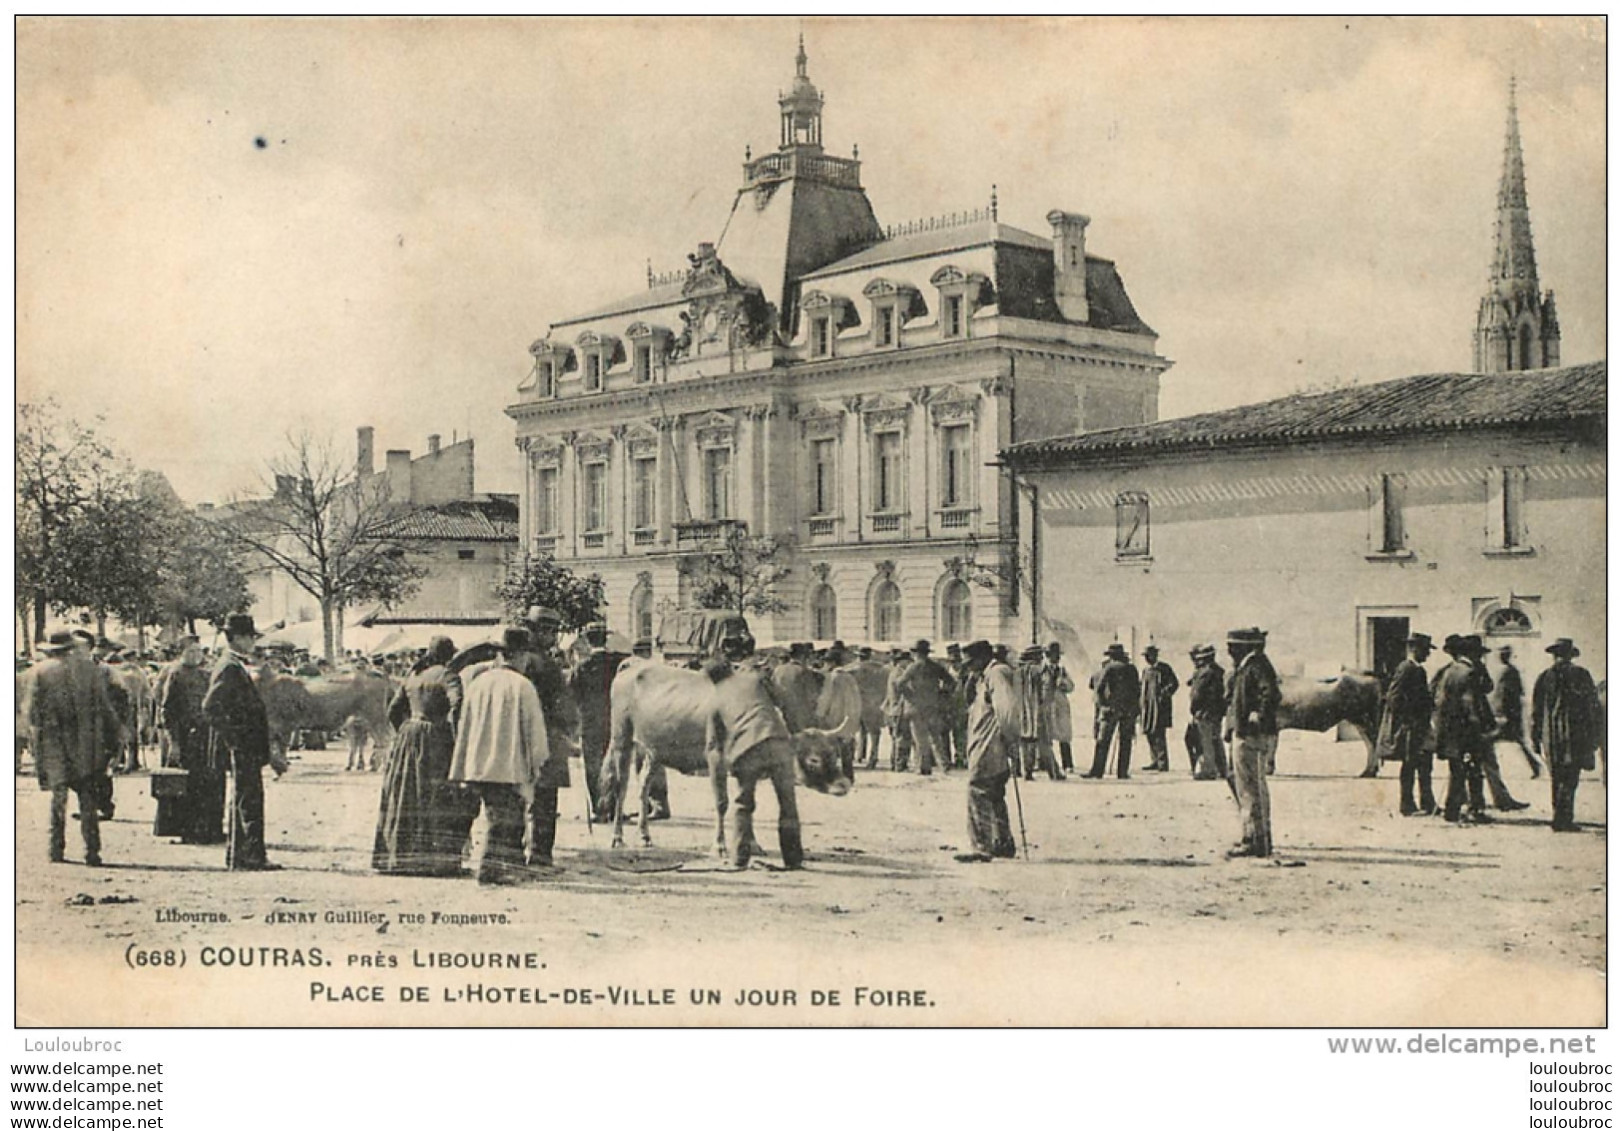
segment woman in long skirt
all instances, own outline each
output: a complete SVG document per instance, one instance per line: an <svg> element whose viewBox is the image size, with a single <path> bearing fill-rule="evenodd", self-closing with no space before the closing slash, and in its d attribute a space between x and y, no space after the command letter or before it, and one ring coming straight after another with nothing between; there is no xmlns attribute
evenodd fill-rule
<svg viewBox="0 0 1622 1131"><path fill-rule="evenodd" d="M457 787L446 782L455 740L454 728L462 697L461 678L446 666L456 652L450 638L437 636L390 704L390 720L397 732L385 770L372 864L379 872L413 875L455 875L459 871L462 823L457 817L463 807Z"/></svg>

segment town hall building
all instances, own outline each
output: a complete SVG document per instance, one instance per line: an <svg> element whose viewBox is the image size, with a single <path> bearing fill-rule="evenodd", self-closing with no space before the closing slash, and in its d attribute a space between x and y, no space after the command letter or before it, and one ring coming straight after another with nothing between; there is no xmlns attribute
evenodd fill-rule
<svg viewBox="0 0 1622 1131"><path fill-rule="evenodd" d="M734 528L780 540L791 572L779 591L790 609L755 622L760 640L939 641L1014 637L1021 610L1014 483L994 466L999 450L1043 437L1154 421L1166 359L1157 354L1155 332L1138 316L1114 263L1089 251L1089 217L1055 208L1040 235L1002 221L993 187L987 207L884 228L862 186L860 161L824 149L821 93L810 79L802 40L791 88L779 98L781 131L777 149L746 158L731 214L678 273L648 276L642 290L591 310L561 313L530 349L534 365L509 409L524 458L520 545L605 580L609 624L638 640L654 634L659 612L694 603L693 556Z"/></svg>

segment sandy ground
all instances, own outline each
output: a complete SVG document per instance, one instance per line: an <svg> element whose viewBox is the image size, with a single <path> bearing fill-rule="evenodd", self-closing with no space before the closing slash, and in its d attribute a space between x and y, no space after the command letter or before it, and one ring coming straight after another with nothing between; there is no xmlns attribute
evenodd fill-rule
<svg viewBox="0 0 1622 1131"><path fill-rule="evenodd" d="M150 835L153 806L143 774L118 780L118 818L104 827L106 869L84 869L71 825L67 865L45 864L47 800L30 777L18 778L18 1024L370 1025L715 1024L1433 1025L1564 1026L1605 1023L1605 789L1592 774L1578 793L1579 834L1551 834L1548 787L1501 747L1512 789L1534 807L1483 828L1398 816L1394 767L1374 782L1356 779L1362 746L1291 733L1282 741L1272 795L1278 863L1223 859L1237 832L1236 808L1222 784L1144 773L1129 782L1038 781L1022 787L1030 860L964 865L951 857L966 847L964 778L865 773L843 800L800 791L808 864L804 871L717 872L705 781L673 780L674 820L653 825L655 849L610 851L607 829L587 830L581 788L564 792L557 873L517 887L483 889L468 879L381 878L368 869L380 776L342 773L342 751L304 753L285 779L266 783L271 852L285 872L228 875L221 849L178 846ZM775 858L775 805L766 791L758 833ZM223 916L220 923L160 922L168 910ZM434 916L505 916L506 923L432 921ZM473 965L493 951L502 967ZM440 954L458 966L422 966Z"/></svg>

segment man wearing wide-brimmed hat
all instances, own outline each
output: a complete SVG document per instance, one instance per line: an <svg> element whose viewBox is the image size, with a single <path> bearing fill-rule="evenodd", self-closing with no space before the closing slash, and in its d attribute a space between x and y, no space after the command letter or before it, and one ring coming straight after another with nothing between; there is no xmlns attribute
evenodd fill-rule
<svg viewBox="0 0 1622 1131"><path fill-rule="evenodd" d="M214 756L223 759L234 779L233 802L230 808L226 867L232 870L276 870L280 867L267 861L262 770L272 760L268 719L258 688L246 669L260 635L250 614L229 615L223 629L228 645L213 669L201 709L210 729Z"/></svg>
<svg viewBox="0 0 1622 1131"><path fill-rule="evenodd" d="M897 689L906 706L913 746L917 752L919 774L929 776L937 765L944 773L950 765L949 725L950 699L954 686L952 675L930 655L932 650L929 640L917 640L912 651L912 659L897 679Z"/></svg>
<svg viewBox="0 0 1622 1131"><path fill-rule="evenodd" d="M1222 738L1222 723L1226 708L1223 669L1216 663L1216 650L1212 644L1199 644L1189 652L1194 668L1188 682L1190 721L1184 733L1196 780L1231 779Z"/></svg>
<svg viewBox="0 0 1622 1131"><path fill-rule="evenodd" d="M1048 684L1041 645L1033 644L1023 649L1017 674L1019 680L1021 712L1021 764L1019 768L1026 780L1032 780L1038 767L1053 780L1062 780L1063 776L1054 760L1049 724L1051 690Z"/></svg>
<svg viewBox="0 0 1622 1131"><path fill-rule="evenodd" d="M1462 635L1450 634L1444 640L1443 649L1452 659L1436 676L1432 689L1433 706L1432 729L1437 756L1448 761L1450 770L1448 790L1444 806L1444 818L1450 822L1485 822L1491 819L1486 812L1481 752L1484 744L1489 742L1496 726L1472 658L1479 644Z"/></svg>
<svg viewBox="0 0 1622 1131"><path fill-rule="evenodd" d="M1377 749L1381 758L1400 761L1401 813L1406 816L1435 814L1436 808L1432 782L1433 753L1429 744L1432 706L1428 674L1424 666L1433 648L1431 636L1414 631L1406 641L1407 655L1394 669L1386 687ZM1416 783L1418 790L1417 803L1415 797Z"/></svg>
<svg viewBox="0 0 1622 1131"><path fill-rule="evenodd" d="M1496 753L1496 713L1491 704L1493 681L1484 663L1487 650L1480 635L1472 634L1463 638L1468 650L1468 657L1476 676L1476 693L1479 699L1479 710L1482 716L1493 724L1493 731L1481 739L1477 753L1488 795L1496 808L1505 811L1516 811L1530 808L1529 803L1514 799L1502 776Z"/></svg>
<svg viewBox="0 0 1622 1131"><path fill-rule="evenodd" d="M1278 741L1277 712L1281 697L1278 677L1265 652L1267 633L1257 627L1231 630L1227 637L1228 652L1235 665L1229 683L1226 728L1235 742L1233 761L1235 788L1241 814L1241 839L1228 856L1269 857L1272 853L1269 792L1266 778Z"/></svg>
<svg viewBox="0 0 1622 1131"><path fill-rule="evenodd" d="M1140 680L1124 647L1120 642L1113 642L1106 648L1104 663L1091 679L1095 703L1095 749L1092 769L1084 776L1101 779L1106 771L1110 753L1119 736L1117 775L1121 780L1129 777L1132 744L1140 709Z"/></svg>
<svg viewBox="0 0 1622 1131"><path fill-rule="evenodd" d="M966 684L969 690L968 713L968 822L973 851L958 858L967 861L1012 858L1016 851L1005 794L1020 736L1020 697L1017 678L1007 665L995 660L990 642L977 639L964 649Z"/></svg>
<svg viewBox="0 0 1622 1131"><path fill-rule="evenodd" d="M1583 769L1595 769L1595 752L1604 740L1604 717L1596 686L1589 672L1572 662L1581 652L1570 638L1560 638L1545 650L1554 658L1552 666L1540 675L1533 688L1532 748L1545 756L1550 770L1553 811L1553 831L1577 831L1574 813L1575 795Z"/></svg>
<svg viewBox="0 0 1622 1131"><path fill-rule="evenodd" d="M27 718L40 788L51 793L49 860L60 864L65 856L67 801L70 791L77 796L85 863L92 867L101 865L98 787L106 778L107 761L120 727L120 719L107 690L106 682L87 653L77 648L73 634L65 629L52 632L39 649L46 658L31 671L32 683Z"/></svg>
<svg viewBox="0 0 1622 1131"><path fill-rule="evenodd" d="M1173 697L1181 685L1173 669L1161 659L1158 647L1151 643L1143 651L1144 666L1141 673L1141 726L1150 754L1150 763L1145 769L1169 773L1169 754L1165 735L1173 720Z"/></svg>

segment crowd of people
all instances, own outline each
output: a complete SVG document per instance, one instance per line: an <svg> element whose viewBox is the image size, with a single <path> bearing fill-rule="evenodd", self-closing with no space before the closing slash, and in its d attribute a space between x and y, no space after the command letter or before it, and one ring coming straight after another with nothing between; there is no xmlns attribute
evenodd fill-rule
<svg viewBox="0 0 1622 1131"><path fill-rule="evenodd" d="M742 636L725 638L707 668L719 688L711 741L725 746L723 762L752 814L754 780L772 780L784 811L779 829L786 865L801 858L790 758L779 740L813 726L837 736L845 778L886 767L894 773L967 773L970 862L1016 855L1006 796L1010 781L1060 780L1075 772L1071 698L1078 686L1058 642L1014 650L985 640L948 645L941 660L928 639L886 655L838 641L820 651L805 641L760 656ZM538 606L499 637L461 652L448 636L437 637L415 661L400 666L388 713L395 737L385 756L371 865L388 874L457 875L468 865L475 823L485 818L484 848L471 868L481 883L508 883L553 868L560 792L571 784L570 758L581 757L590 816L610 821L617 801L603 775L614 675L631 652L611 649L606 625L589 625L568 655L559 649L560 614ZM173 660L151 672L81 627L52 631L19 686L20 719L42 788L51 793L50 860L64 860L68 799L76 795L86 864L101 863L100 821L113 815L111 772L138 769L143 741L157 740L155 833L188 844L225 844L228 869L275 869L265 850L263 768L284 772L287 758L269 725L255 672L258 634L251 616L239 613L224 625L225 646L210 664L196 636L179 640ZM1504 811L1526 808L1504 784L1495 745L1514 742L1539 777L1547 758L1555 830L1575 829L1575 789L1603 741L1603 703L1571 640L1550 644L1551 665L1534 683L1528 734L1522 677L1503 647L1496 681L1488 673L1480 636L1449 635L1442 646L1450 661L1431 674L1432 639L1415 632L1383 691L1378 753L1400 764L1400 812L1467 823L1488 821L1487 798ZM1228 632L1226 672L1212 643L1191 649L1184 742L1192 778L1225 782L1238 805L1240 835L1229 856L1268 857L1273 850L1268 784L1278 740L1281 682L1266 654L1267 633L1253 626ZM1131 777L1133 744L1140 730L1149 752L1141 771L1169 773L1175 697L1185 682L1152 644L1138 667L1120 643L1111 643L1087 681L1093 704L1093 750L1082 778ZM649 783L653 820L670 815L663 776ZM1431 777L1436 757L1450 766L1445 799L1438 806ZM753 831L735 827L734 862L746 864ZM725 683L735 670L751 679Z"/></svg>

